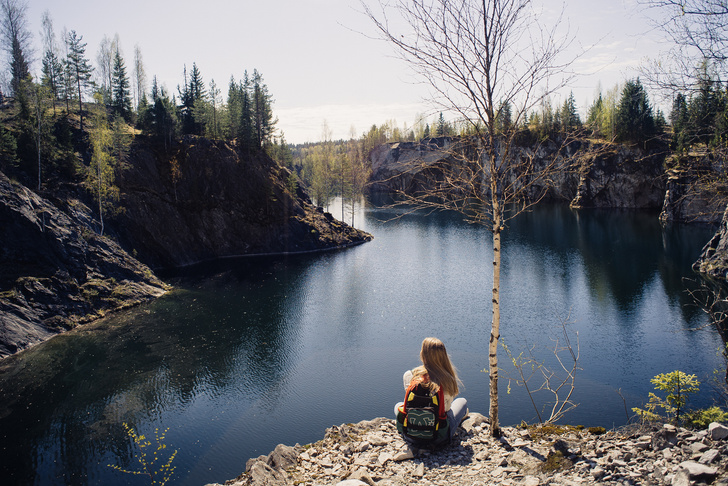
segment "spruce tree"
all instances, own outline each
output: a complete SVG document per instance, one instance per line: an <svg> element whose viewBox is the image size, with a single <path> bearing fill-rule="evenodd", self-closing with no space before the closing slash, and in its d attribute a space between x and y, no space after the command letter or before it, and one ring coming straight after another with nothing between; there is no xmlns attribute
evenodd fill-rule
<svg viewBox="0 0 728 486"><path fill-rule="evenodd" d="M447 129L447 123L442 112L440 112L437 124L436 131L436 135L437 137L441 137L447 135L448 130Z"/></svg>
<svg viewBox="0 0 728 486"><path fill-rule="evenodd" d="M253 73L251 98L253 111L254 128L255 144L257 149L261 149L266 144L270 142L276 122L273 118L272 107L272 97L268 92L268 88L263 82L261 74L255 69Z"/></svg>
<svg viewBox="0 0 728 486"><path fill-rule="evenodd" d="M632 141L641 143L645 142L655 134L655 123L652 110L645 90L638 78L636 79L627 81L622 91L622 96L617 111L617 138L621 141Z"/></svg>
<svg viewBox="0 0 728 486"><path fill-rule="evenodd" d="M565 131L569 131L581 127L581 120L577 111L576 103L572 91L569 96L565 101L562 107L561 114L561 118L562 126Z"/></svg>
<svg viewBox="0 0 728 486"><path fill-rule="evenodd" d="M498 109L496 116L496 131L501 134L506 132L511 129L513 122L512 117L512 113L511 104L507 101L501 103Z"/></svg>
<svg viewBox="0 0 728 486"><path fill-rule="evenodd" d="M251 99L251 86L247 71L245 71L240 93L241 99L240 121L239 125L238 144L242 152L249 154L255 150L255 137L253 119L253 113Z"/></svg>
<svg viewBox="0 0 728 486"><path fill-rule="evenodd" d="M682 93L678 93L673 101L671 114L670 115L670 120L673 130L673 149L680 151L687 148L688 140L689 136L688 131L688 121L689 121L687 100Z"/></svg>
<svg viewBox="0 0 728 486"><path fill-rule="evenodd" d="M121 117L127 122L131 120L132 106L130 92L131 92L129 79L127 75L124 61L117 46L114 56L112 78L112 102L111 104L112 110L116 115Z"/></svg>
<svg viewBox="0 0 728 486"><path fill-rule="evenodd" d="M718 106L718 94L715 88L715 82L706 62L699 69L696 91L690 99L688 107L689 122L696 140L702 143L708 144L713 137L715 130L715 118L719 111Z"/></svg>
<svg viewBox="0 0 728 486"><path fill-rule="evenodd" d="M226 124L226 138L231 140L237 137L239 132L239 126L241 119L241 88L233 76L231 76L228 87L227 108L226 113L227 117Z"/></svg>

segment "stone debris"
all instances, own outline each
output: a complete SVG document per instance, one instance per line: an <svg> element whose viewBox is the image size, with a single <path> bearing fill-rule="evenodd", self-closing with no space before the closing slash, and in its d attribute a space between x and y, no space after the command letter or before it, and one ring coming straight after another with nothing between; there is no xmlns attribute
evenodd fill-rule
<svg viewBox="0 0 728 486"><path fill-rule="evenodd" d="M230 486L334 485L339 486L440 486L451 485L484 486L495 484L506 486L576 486L596 484L674 486L717 485L728 486L728 427L714 423L706 431L692 431L667 424L663 426L630 426L595 436L586 429L563 427L528 431L513 427L504 427L500 438L490 437L487 417L472 412L463 423L452 443L436 451L409 447L398 434L393 420L384 418L327 428L324 440L305 446L277 446L271 454L249 460L246 465L246 473L224 484Z"/></svg>

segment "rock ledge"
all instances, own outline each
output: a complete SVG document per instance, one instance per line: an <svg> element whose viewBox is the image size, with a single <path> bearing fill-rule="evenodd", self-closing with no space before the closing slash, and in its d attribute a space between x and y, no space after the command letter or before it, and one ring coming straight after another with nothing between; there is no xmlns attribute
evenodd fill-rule
<svg viewBox="0 0 728 486"><path fill-rule="evenodd" d="M353 486L448 485L483 486L493 484L516 486L610 484L629 485L690 485L705 484L728 485L728 427L715 423L706 431L695 432L670 425L631 427L596 435L585 429L561 428L558 435L549 434L547 429L532 430L504 427L501 439L490 438L487 417L472 412L464 422L452 444L439 451L409 449L398 434L393 420L382 418L328 428L324 440L305 446L278 446L271 454L248 460L244 474L224 484L232 486L323 485Z"/></svg>

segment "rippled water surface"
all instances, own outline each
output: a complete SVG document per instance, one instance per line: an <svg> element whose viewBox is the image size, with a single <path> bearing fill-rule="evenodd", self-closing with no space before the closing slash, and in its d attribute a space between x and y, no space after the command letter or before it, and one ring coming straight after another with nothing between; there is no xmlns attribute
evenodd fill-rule
<svg viewBox="0 0 728 486"><path fill-rule="evenodd" d="M121 425L127 423L148 436L168 428L165 444L178 451L172 483L198 485L234 478L244 470L246 459L270 452L278 443L303 444L319 440L330 425L390 415L393 403L402 398L401 372L418 364L419 344L424 336L440 336L459 369L471 410L488 413L487 344L490 330L492 258L491 235L482 228L466 225L455 214L411 215L387 223L393 212L369 207L357 213L356 226L375 234L372 242L346 250L313 255L217 262L168 278L177 289L159 300L56 338L21 355L0 362L0 469L4 484L148 484L144 477L127 475L108 467L108 463L135 470L134 448ZM581 405L566 417L566 422L609 427L626 423L625 407L639 406L651 389L649 379L657 373L680 369L705 379L724 364L718 353L723 341L714 329L693 330L708 322L686 293L683 277L695 278L689 268L714 230L699 226L660 227L655 214L599 211L573 212L564 207L544 206L513 221L504 236L502 283L502 338L515 353L532 348L538 357L553 365L553 348L564 320L581 355L574 400ZM537 417L523 389L515 386L508 395L506 376L514 376L501 351L501 423L510 425ZM711 404L706 391L694 403Z"/></svg>

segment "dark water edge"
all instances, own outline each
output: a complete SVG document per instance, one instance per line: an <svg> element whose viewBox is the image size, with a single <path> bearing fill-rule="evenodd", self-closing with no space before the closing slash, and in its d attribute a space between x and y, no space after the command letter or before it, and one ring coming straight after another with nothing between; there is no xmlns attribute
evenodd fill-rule
<svg viewBox="0 0 728 486"><path fill-rule="evenodd" d="M179 450L174 484L221 482L240 474L247 459L270 451L279 443L306 443L321 439L326 426L390 415L392 403L401 398L401 372L416 364L420 340L427 335L441 336L460 371L471 410L488 412L486 356L490 317L490 234L451 215L409 216L386 223L391 211L370 208L356 217L376 239L362 246L324 254L253 258L209 263L169 277L177 289L159 300L83 327L0 363L0 469L9 484L144 484L143 478L114 472L107 463L134 469L134 450L121 425L128 422L145 434L169 427L166 444ZM547 361L561 321L568 315L571 329L579 332L582 359L575 399L581 405L564 419L568 422L610 427L627 421L620 392L630 408L646 398L653 374L679 369L708 380L713 370L725 365L716 351L724 344L715 329L691 330L705 325L705 317L684 292L691 265L714 229L706 227L676 225L662 229L653 213L573 210L548 205L513 221L504 236L502 295L502 339L516 351L539 343L536 354ZM533 421L535 414L523 390L514 386L508 395L504 377L513 372L504 362L501 393L501 423ZM706 386L695 404L713 403Z"/></svg>

